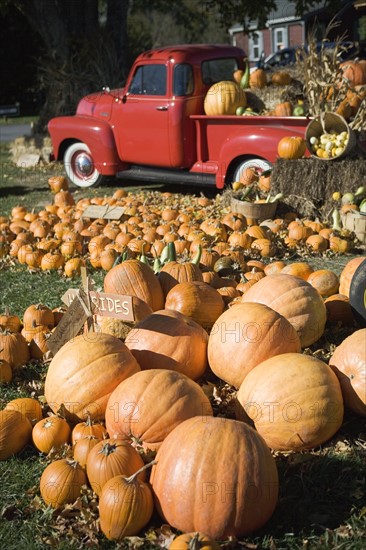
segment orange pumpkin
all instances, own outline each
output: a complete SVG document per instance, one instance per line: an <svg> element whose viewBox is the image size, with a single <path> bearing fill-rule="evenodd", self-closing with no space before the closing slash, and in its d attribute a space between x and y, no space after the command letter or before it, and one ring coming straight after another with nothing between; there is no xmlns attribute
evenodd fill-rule
<svg viewBox="0 0 366 550"><path fill-rule="evenodd" d="M6 410L14 410L19 412L27 418L31 423L33 427L38 421L42 419L43 414L41 404L37 399L28 397L23 397L21 398L16 398L8 402L5 407Z"/></svg>
<svg viewBox="0 0 366 550"><path fill-rule="evenodd" d="M104 439L107 435L107 431L104 425L98 422L93 421L89 415L86 420L86 421L78 423L73 427L71 436L73 445L80 439L86 437L95 437L99 439Z"/></svg>
<svg viewBox="0 0 366 550"><path fill-rule="evenodd" d="M348 80L353 87L355 86L362 85L366 84L366 60L349 60L341 63L340 67L343 73L343 77Z"/></svg>
<svg viewBox="0 0 366 550"><path fill-rule="evenodd" d="M337 275L333 271L326 269L321 269L311 272L307 279L307 280L313 287L317 289L321 296L326 297L337 293L339 286L339 279Z"/></svg>
<svg viewBox="0 0 366 550"><path fill-rule="evenodd" d="M252 87L261 89L264 88L267 84L267 79L265 71L262 69L257 69L251 73L249 83L251 88Z"/></svg>
<svg viewBox="0 0 366 550"><path fill-rule="evenodd" d="M332 437L341 426L343 419L343 400L340 385L337 378L331 368L321 360L309 355L288 353L272 357L258 365L245 378L237 394L237 400L239 405L238 414L242 412L249 416L259 434L263 437L270 448L277 450L302 450L317 447ZM281 383L277 383L280 375Z"/></svg>
<svg viewBox="0 0 366 550"><path fill-rule="evenodd" d="M110 396L105 414L106 428L111 438L115 437L128 441L137 441L146 449L157 450L167 435L181 422L199 414L203 420L213 414L209 399L198 384L184 375L175 371L160 369L151 369L137 373L117 386ZM153 402L155 407L150 407Z"/></svg>
<svg viewBox="0 0 366 550"><path fill-rule="evenodd" d="M366 376L366 329L360 329L349 336L338 345L330 359L329 364L333 369L339 380L341 387L345 405L354 412L362 416L366 416L366 388L365 384Z"/></svg>
<svg viewBox="0 0 366 550"><path fill-rule="evenodd" d="M76 441L73 447L73 456L74 460L78 462L82 468L86 468L87 460L90 452L101 440L96 437L92 436L84 436Z"/></svg>
<svg viewBox="0 0 366 550"><path fill-rule="evenodd" d="M0 359L0 386L1 384L10 382L12 379L13 374L12 373L12 369L10 365L6 360Z"/></svg>
<svg viewBox="0 0 366 550"><path fill-rule="evenodd" d="M345 326L352 326L355 324L355 320L353 314L349 299L350 298L342 294L337 293L332 295L331 295L324 300L324 303L326 307L327 317L327 325L332 325L341 324Z"/></svg>
<svg viewBox="0 0 366 550"><path fill-rule="evenodd" d="M353 275L358 267L366 258L366 256L358 256L348 261L342 271L340 275L339 282L339 293L345 295L349 297L350 288Z"/></svg>
<svg viewBox="0 0 366 550"><path fill-rule="evenodd" d="M0 330L0 359L7 361L13 369L15 369L26 363L30 358L30 351L27 342L20 332L16 332L14 333L10 332L7 330Z"/></svg>
<svg viewBox="0 0 366 550"><path fill-rule="evenodd" d="M32 429L32 425L26 416L15 410L9 410L5 409L0 411L0 461L5 460L14 454L20 452L31 439Z"/></svg>
<svg viewBox="0 0 366 550"><path fill-rule="evenodd" d="M44 502L54 508L58 508L68 503L73 503L80 495L81 487L87 483L86 473L77 462L64 458L50 463L43 472L40 481L40 491Z"/></svg>
<svg viewBox="0 0 366 550"><path fill-rule="evenodd" d="M238 388L247 374L261 362L274 355L291 352L300 352L301 347L299 338L293 326L284 317L265 305L256 303L240 303L224 312L217 320L209 336L208 351L208 359L211 370L220 378L226 382Z"/></svg>
<svg viewBox="0 0 366 550"><path fill-rule="evenodd" d="M292 104L288 101L286 102L278 103L275 107L274 112L275 116L283 117L287 117L292 116L293 108Z"/></svg>
<svg viewBox="0 0 366 550"><path fill-rule="evenodd" d="M178 311L187 317L192 319L206 330L209 330L214 324L223 311L225 306L223 299L216 289L202 281L189 281L179 283L172 288L167 294L165 304L165 309Z"/></svg>
<svg viewBox="0 0 366 550"><path fill-rule="evenodd" d="M61 446L70 442L71 428L65 419L54 415L41 420L36 423L33 428L32 435L33 442L36 448L43 453L48 454L52 448L57 449L61 448Z"/></svg>
<svg viewBox="0 0 366 550"><path fill-rule="evenodd" d="M302 137L298 136L287 136L280 139L278 146L278 154L280 158L289 159L300 159L304 154L306 150L306 141Z"/></svg>
<svg viewBox="0 0 366 550"><path fill-rule="evenodd" d="M282 269L281 273L291 275L302 278L303 280L307 280L310 275L314 271L312 267L306 262L293 262L289 264L288 264Z"/></svg>
<svg viewBox="0 0 366 550"><path fill-rule="evenodd" d="M278 476L275 461L263 439L247 424L226 418L210 417L204 420L199 416L187 420L175 428L164 441L156 456L156 463L153 467L150 480L154 493L159 513L169 525L184 532L200 531L213 539L237 538L257 530L269 520L276 506L278 495Z"/></svg>
<svg viewBox="0 0 366 550"><path fill-rule="evenodd" d="M287 274L280 273L272 275L268 275L259 281L244 294L241 299L242 302L255 302L265 304L285 317L291 323L299 333L302 347L306 347L317 341L322 335L324 331L326 320L326 309L322 298L316 289L307 282L300 278Z"/></svg>
<svg viewBox="0 0 366 550"><path fill-rule="evenodd" d="M138 363L126 346L118 339L110 335L99 333L90 333L86 335L80 335L65 344L54 356L48 368L45 383L45 398L53 413L57 413L62 403L67 420L78 423L89 417L94 420L103 419L109 396L117 385L124 379L140 370Z"/></svg>
<svg viewBox="0 0 366 550"><path fill-rule="evenodd" d="M284 71L277 71L272 74L271 80L272 84L280 86L284 86L289 84L291 81L291 76L288 72Z"/></svg>
<svg viewBox="0 0 366 550"><path fill-rule="evenodd" d="M109 540L121 541L128 536L136 535L147 525L150 520L154 510L153 494L150 485L138 478L138 475L151 465L146 463L140 470L129 477L122 475L117 476L107 481L103 488L99 501L100 526L102 531Z"/></svg>
<svg viewBox="0 0 366 550"><path fill-rule="evenodd" d="M193 550L194 548L202 550L220 550L220 547L218 543L206 535L202 533L198 532L193 532L189 533L185 533L176 537L169 546L169 550Z"/></svg>
<svg viewBox="0 0 366 550"><path fill-rule="evenodd" d="M238 83L231 81L221 81L212 85L209 89L205 97L204 104L204 108L205 114L213 116L218 115L235 115L237 107L246 107L247 99L244 90L240 87Z"/></svg>
<svg viewBox="0 0 366 550"><path fill-rule="evenodd" d="M198 323L180 313L179 311L164 309L150 315L135 325L134 329L126 336L125 343L135 357L142 370L153 369L164 369L173 370L184 374L193 380L199 379L204 373L208 365L207 360L207 350L208 334ZM193 348L195 350L194 354L190 353Z"/></svg>
<svg viewBox="0 0 366 550"><path fill-rule="evenodd" d="M88 480L93 490L98 496L101 494L103 487L108 480L118 475L132 475L144 465L144 461L138 451L129 443L118 438L113 438L100 441L91 449L88 455L86 465ZM145 480L145 472L140 475L140 479Z"/></svg>
<svg viewBox="0 0 366 550"><path fill-rule="evenodd" d="M163 309L164 305L164 295L159 280L149 266L136 259L132 259L124 261L120 264L113 267L109 270L104 279L104 291L108 293L114 293L134 296L147 303L153 311Z"/></svg>

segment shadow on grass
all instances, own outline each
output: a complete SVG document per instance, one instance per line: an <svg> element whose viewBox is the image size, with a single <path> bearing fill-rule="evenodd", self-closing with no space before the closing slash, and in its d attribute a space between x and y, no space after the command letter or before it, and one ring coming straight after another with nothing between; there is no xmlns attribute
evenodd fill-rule
<svg viewBox="0 0 366 550"><path fill-rule="evenodd" d="M34 192L38 192L41 190L25 186L16 185L14 186L4 187L0 188L0 197L4 198L10 196L21 196Z"/></svg>

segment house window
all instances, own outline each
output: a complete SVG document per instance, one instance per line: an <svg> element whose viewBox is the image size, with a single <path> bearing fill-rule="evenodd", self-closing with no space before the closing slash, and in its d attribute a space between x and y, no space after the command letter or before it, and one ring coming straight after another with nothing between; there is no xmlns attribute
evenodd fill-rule
<svg viewBox="0 0 366 550"><path fill-rule="evenodd" d="M282 28L275 28L274 31L274 46L273 51L275 52L281 49L286 48L288 44L287 41L287 35L286 28L284 27Z"/></svg>
<svg viewBox="0 0 366 550"><path fill-rule="evenodd" d="M262 32L254 32L250 34L249 39L249 56L251 60L255 61L259 59L262 51L263 51L263 37Z"/></svg>

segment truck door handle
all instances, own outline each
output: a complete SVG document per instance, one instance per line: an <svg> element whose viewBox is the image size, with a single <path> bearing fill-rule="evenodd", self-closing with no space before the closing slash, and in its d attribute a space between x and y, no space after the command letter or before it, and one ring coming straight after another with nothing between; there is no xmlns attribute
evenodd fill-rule
<svg viewBox="0 0 366 550"><path fill-rule="evenodd" d="M168 110L168 106L159 106L155 108L157 109L155 110L162 111L166 111Z"/></svg>

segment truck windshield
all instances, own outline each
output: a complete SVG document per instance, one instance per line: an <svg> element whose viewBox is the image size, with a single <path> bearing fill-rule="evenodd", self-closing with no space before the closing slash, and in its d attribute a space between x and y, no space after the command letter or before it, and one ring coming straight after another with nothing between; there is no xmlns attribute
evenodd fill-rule
<svg viewBox="0 0 366 550"><path fill-rule="evenodd" d="M223 80L232 80L232 76L234 71L238 68L238 64L237 59L233 58L220 59L203 61L202 66L202 79L204 84L210 85Z"/></svg>
<svg viewBox="0 0 366 550"><path fill-rule="evenodd" d="M162 64L149 64L137 67L129 88L129 93L132 94L155 95L166 95L167 71L166 66Z"/></svg>

